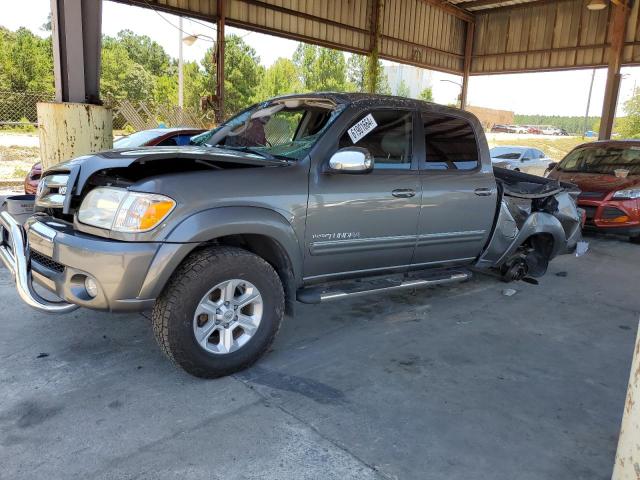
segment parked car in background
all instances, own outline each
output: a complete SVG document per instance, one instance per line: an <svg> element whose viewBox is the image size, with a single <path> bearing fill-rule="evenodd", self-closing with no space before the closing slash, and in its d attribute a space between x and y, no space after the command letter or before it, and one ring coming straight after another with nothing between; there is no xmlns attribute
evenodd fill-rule
<svg viewBox="0 0 640 480"><path fill-rule="evenodd" d="M542 133L545 135L563 135L562 130L559 128L552 126L541 126Z"/></svg>
<svg viewBox="0 0 640 480"><path fill-rule="evenodd" d="M528 128L523 126L517 125L510 125L508 126L510 134L511 133L522 134L524 134L528 133Z"/></svg>
<svg viewBox="0 0 640 480"><path fill-rule="evenodd" d="M509 133L510 131L508 126L507 125L499 124L495 124L491 129L491 133Z"/></svg>
<svg viewBox="0 0 640 480"><path fill-rule="evenodd" d="M127 148L149 146L179 146L188 145L192 136L205 132L203 129L177 127L175 128L160 128L144 130L116 139L113 144L113 148ZM24 184L24 190L26 194L35 194L42 174L42 164L39 162L32 166L25 179Z"/></svg>
<svg viewBox="0 0 640 480"><path fill-rule="evenodd" d="M535 148L519 146L499 146L491 149L490 154L493 165L516 171L520 171L533 174L542 175L547 172L552 161L540 150Z"/></svg>
<svg viewBox="0 0 640 480"><path fill-rule="evenodd" d="M538 135L542 134L542 130L538 127L537 126L529 125L530 126L526 126L527 130L527 133L532 134L538 134Z"/></svg>
<svg viewBox="0 0 640 480"><path fill-rule="evenodd" d="M631 140L621 141L600 141L583 144L571 151L562 161L554 165L548 176L550 178L573 183L582 190L577 202L586 212L586 228L629 236L634 243L640 243L640 141Z"/></svg>

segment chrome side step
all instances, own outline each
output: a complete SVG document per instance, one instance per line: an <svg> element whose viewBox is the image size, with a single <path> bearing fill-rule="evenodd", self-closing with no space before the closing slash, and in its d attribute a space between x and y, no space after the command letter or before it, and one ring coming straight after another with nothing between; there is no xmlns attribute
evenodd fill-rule
<svg viewBox="0 0 640 480"><path fill-rule="evenodd" d="M408 277L378 277L370 279L347 281L326 285L302 288L297 291L297 300L303 303L314 304L351 297L356 297L376 293L412 288L416 288L460 282L470 279L472 275L471 271L461 270L416 273Z"/></svg>

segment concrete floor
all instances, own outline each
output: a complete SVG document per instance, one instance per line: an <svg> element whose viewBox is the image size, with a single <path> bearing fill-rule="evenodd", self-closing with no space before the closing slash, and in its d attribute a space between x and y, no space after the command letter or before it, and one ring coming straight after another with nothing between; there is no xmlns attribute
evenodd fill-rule
<svg viewBox="0 0 640 480"><path fill-rule="evenodd" d="M640 247L622 240L591 237L591 252L583 258L565 256L555 260L539 286L516 283L517 294L508 298L501 293L505 285L481 275L461 286L357 299L318 306L300 306L296 318L287 320L271 353L247 372L215 381L196 380L171 366L153 342L148 320L139 315L110 315L82 310L68 316L50 317L33 312L19 302L6 270L0 270L0 479L140 478L145 479L492 479L604 479L610 476L640 306L638 296Z"/></svg>

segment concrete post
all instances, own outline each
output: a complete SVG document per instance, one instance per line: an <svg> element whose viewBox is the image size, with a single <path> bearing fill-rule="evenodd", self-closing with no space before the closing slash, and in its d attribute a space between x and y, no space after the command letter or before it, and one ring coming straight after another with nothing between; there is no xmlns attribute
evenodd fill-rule
<svg viewBox="0 0 640 480"><path fill-rule="evenodd" d="M624 411L613 471L612 480L637 480L640 476L640 324L639 326L634 351Z"/></svg>
<svg viewBox="0 0 640 480"><path fill-rule="evenodd" d="M77 103L37 103L41 159L44 169L48 168L58 163L83 155L112 148L113 144L112 129L112 111L102 106Z"/></svg>

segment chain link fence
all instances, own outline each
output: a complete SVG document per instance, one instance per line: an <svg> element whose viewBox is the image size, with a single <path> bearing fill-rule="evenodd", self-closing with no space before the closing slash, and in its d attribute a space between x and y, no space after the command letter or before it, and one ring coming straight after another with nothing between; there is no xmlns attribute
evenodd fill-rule
<svg viewBox="0 0 640 480"><path fill-rule="evenodd" d="M181 108L177 106L163 105L148 101L132 101L126 100L106 100L105 105L113 110L113 128L117 130L130 129L137 131L161 126L170 127L177 127L181 126L210 129L215 123L215 115L213 110L204 110L193 108ZM37 103L54 101L54 94L4 91L0 91L0 128L5 127L37 126Z"/></svg>
<svg viewBox="0 0 640 480"><path fill-rule="evenodd" d="M8 91L0 91L0 126L5 125L11 126L30 125L37 126L37 108L36 106L38 102L48 102L54 100L54 95L45 93L16 92Z"/></svg>

